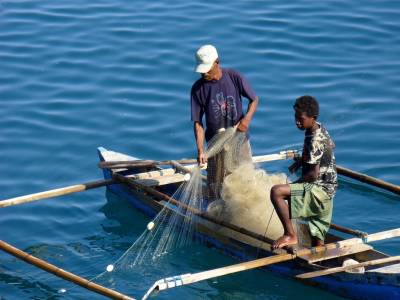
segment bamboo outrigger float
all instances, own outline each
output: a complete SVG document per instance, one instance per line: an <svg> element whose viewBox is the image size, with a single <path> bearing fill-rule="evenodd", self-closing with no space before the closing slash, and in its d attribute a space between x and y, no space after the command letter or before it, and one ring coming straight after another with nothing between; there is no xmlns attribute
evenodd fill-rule
<svg viewBox="0 0 400 300"><path fill-rule="evenodd" d="M400 271L399 256L393 257L375 250L369 243L378 240L400 236L400 229L390 230L369 235L363 232L335 225L331 229L353 235L358 237L345 240L331 233L327 234L326 247L305 248L292 252L291 249L271 251L271 240L237 226L216 220L201 212L194 212L198 216L196 227L197 235L208 244L220 250L245 262L239 264L193 274L185 274L160 280L151 287L145 298L154 290L161 290L248 269L261 267L291 278L298 278L309 284L322 288L340 296L355 299L400 299ZM163 164L172 165L164 161L160 163L152 161L148 165L143 161L135 166L135 158L99 147L98 151L105 179L113 179L121 184L112 184L107 187L110 191L127 200L133 205L151 217L155 216L165 205L169 201L168 208L172 210L180 203L175 203L171 196L176 189L184 179L184 175L173 168L160 169L156 166ZM265 161L292 158L292 154L283 152L270 157L264 156ZM343 262L349 259L356 261L356 265L344 267Z"/></svg>

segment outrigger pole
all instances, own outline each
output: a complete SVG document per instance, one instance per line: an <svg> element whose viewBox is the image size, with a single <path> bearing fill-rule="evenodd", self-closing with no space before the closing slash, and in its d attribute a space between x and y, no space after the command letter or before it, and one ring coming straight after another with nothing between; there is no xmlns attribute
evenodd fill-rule
<svg viewBox="0 0 400 300"><path fill-rule="evenodd" d="M112 179L108 179L104 180L100 180L79 184L56 189L48 190L48 191L31 194L0 201L0 208L16 205L39 200L44 199L60 196L83 191L91 189L109 185L115 183Z"/></svg>
<svg viewBox="0 0 400 300"><path fill-rule="evenodd" d="M156 165L176 165L176 163L181 164L197 164L197 159L183 159L181 160L166 160L162 161L148 160L138 160L116 161L103 161L98 164L99 168L104 169L114 169L129 168L148 167L152 167ZM282 151L278 153L265 155L255 156L254 155L252 159L254 163L267 162L271 161L288 159L297 157L300 154L295 150L288 150L286 151Z"/></svg>
<svg viewBox="0 0 400 300"><path fill-rule="evenodd" d="M21 196L0 201L0 208L26 203L39 200L51 198L83 191L99 187L111 185L116 182L112 179L105 179L59 188L37 193ZM132 160L134 161L124 161L104 162L100 163L100 167L113 169L118 168L126 168L150 166L158 163L155 161ZM253 157L253 162L262 162L286 159L295 157L297 152L293 150L283 151L276 154L262 155ZM185 167L181 166L174 161L158 161L160 164L169 164L181 170L185 170ZM181 163L195 163L198 161L191 159L184 160L180 160ZM162 171L166 173L166 170ZM146 173L142 174L146 176Z"/></svg>
<svg viewBox="0 0 400 300"><path fill-rule="evenodd" d="M134 298L130 297L118 292L97 284L86 279L57 267L47 262L29 254L1 240L0 241L0 249L26 262L44 270L57 276L61 278L74 283L83 287L84 288L108 297L112 299L127 300L135 300Z"/></svg>
<svg viewBox="0 0 400 300"><path fill-rule="evenodd" d="M343 167L339 166L337 166L337 170L338 174L357 180L361 182L375 186L389 191L398 195L400 195L400 186L392 184L365 174L359 173Z"/></svg>
<svg viewBox="0 0 400 300"><path fill-rule="evenodd" d="M172 165L176 162L183 164L196 164L198 160L194 159L184 159L176 161L168 160L163 161L147 160L116 161L99 162L99 167L103 169L137 168L138 167L150 167L158 165ZM340 175L351 178L358 181L383 189L387 190L400 196L400 186L390 183L384 181L365 174L360 173L341 166L337 166L337 171ZM283 159L288 159L298 157L300 156L300 152L293 150L286 151L281 151L280 153L267 155L253 156L253 163L259 163Z"/></svg>
<svg viewBox="0 0 400 300"><path fill-rule="evenodd" d="M143 297L142 300L146 299L155 291L159 291L193 283L221 276L244 271L278 263L293 260L299 257L314 253L324 253L331 249L340 249L344 247L348 247L354 245L367 243L376 241L400 236L400 228L389 230L368 235L365 239L357 238L353 238L332 243L321 246L314 247L310 249L304 248L297 251L292 254L290 253L280 254L241 263L219 268L192 274L190 273L166 278L156 281L153 285Z"/></svg>

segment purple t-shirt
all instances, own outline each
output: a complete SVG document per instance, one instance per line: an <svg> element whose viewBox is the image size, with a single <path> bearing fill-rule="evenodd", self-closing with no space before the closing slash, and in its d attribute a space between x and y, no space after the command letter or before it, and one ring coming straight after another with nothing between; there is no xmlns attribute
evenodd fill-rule
<svg viewBox="0 0 400 300"><path fill-rule="evenodd" d="M222 76L220 80L207 81L201 78L193 84L191 92L191 117L192 121L202 123L203 116L205 113L206 127L205 137L208 142L220 128L227 128L235 125L243 117L242 96L245 97L251 101L255 101L256 95L247 81L241 74L234 70L222 68Z"/></svg>

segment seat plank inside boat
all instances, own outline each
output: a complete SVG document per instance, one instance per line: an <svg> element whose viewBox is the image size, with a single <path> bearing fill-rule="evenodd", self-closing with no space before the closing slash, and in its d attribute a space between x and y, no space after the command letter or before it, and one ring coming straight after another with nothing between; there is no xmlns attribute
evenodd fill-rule
<svg viewBox="0 0 400 300"><path fill-rule="evenodd" d="M334 249L330 249L325 252L315 253L310 254L308 255L300 256L301 259L305 260L310 263L313 263L322 261L353 254L356 253L367 251L372 249L372 246L364 244L356 244L352 245L347 245L343 247L339 247Z"/></svg>
<svg viewBox="0 0 400 300"><path fill-rule="evenodd" d="M171 183L175 183L184 181L184 174L179 173L175 173L175 174L161 176L142 179L136 179L135 181L140 184L147 186L155 186L166 185Z"/></svg>

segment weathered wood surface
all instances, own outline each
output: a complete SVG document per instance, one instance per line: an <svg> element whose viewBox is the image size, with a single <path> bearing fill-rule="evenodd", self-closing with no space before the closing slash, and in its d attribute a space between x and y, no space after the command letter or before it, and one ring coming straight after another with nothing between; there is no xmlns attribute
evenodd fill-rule
<svg viewBox="0 0 400 300"><path fill-rule="evenodd" d="M189 164L196 165L198 160L194 159L170 160L161 161L131 159L127 158L126 160L116 160L117 158L113 157L110 159L106 159L106 161L98 163L100 168L113 169L133 168L144 167L152 167L156 165L172 165L177 162L180 164ZM297 152L293 150L289 150L279 152L281 153L256 156L252 158L254 163L259 163L271 161L281 160L293 158L297 155Z"/></svg>
<svg viewBox="0 0 400 300"><path fill-rule="evenodd" d="M222 276L252 269L273 264L284 262L296 259L298 257L303 257L312 254L321 253L325 253L330 250L345 247L349 247L365 242L359 238L353 238L351 239L343 240L338 242L326 244L327 245L314 247L310 249L306 248L301 249L292 254L288 253L263 258L250 261L210 270L192 274L187 274L166 278L156 281L142 299L146 299L155 290L161 291L162 290L192 283L204 280ZM376 241L380 239L385 239L396 235L398 229L389 230L394 234L388 235L389 231L375 233L370 235L373 237L372 241Z"/></svg>
<svg viewBox="0 0 400 300"><path fill-rule="evenodd" d="M299 255L299 257L305 260L310 263L314 263L318 262L348 255L362 252L367 251L373 249L373 247L369 245L365 244L361 244L355 243L357 244L348 244L331 249L326 250L328 251L317 253L308 253L305 255Z"/></svg>
<svg viewBox="0 0 400 300"><path fill-rule="evenodd" d="M372 234L368 234L366 238L365 238L367 243L387 239L398 237L400 236L400 228L398 228L396 229L388 230Z"/></svg>
<svg viewBox="0 0 400 300"><path fill-rule="evenodd" d="M332 229L341 232L356 236L362 238L367 236L368 234L365 232L349 228L339 225L335 224L331 224L330 227Z"/></svg>
<svg viewBox="0 0 400 300"><path fill-rule="evenodd" d="M296 276L296 278L305 279L329 275L332 274L346 271L362 267L378 265L388 263L400 261L400 256L392 256L394 257L389 257L360 263L351 265L332 268L327 269L318 271L310 272L301 274Z"/></svg>
<svg viewBox="0 0 400 300"><path fill-rule="evenodd" d="M292 260L297 256L294 254L280 254L282 255L277 255L246 262L206 271L193 274L185 274L177 276L167 278L156 281L153 285L141 299L144 300L151 296L154 291L159 291L193 283L208 279L222 276L252 269L273 264L290 260Z"/></svg>
<svg viewBox="0 0 400 300"><path fill-rule="evenodd" d="M368 272L372 272L386 274L391 274L396 275L396 276L400 274L400 263L395 264L386 266L385 266L371 270L366 271Z"/></svg>
<svg viewBox="0 0 400 300"><path fill-rule="evenodd" d="M140 179L134 180L140 184L147 186L160 186L169 184L182 182L186 180L188 178L190 178L190 175L187 175L179 173L175 173L175 174L164 176L150 178L144 179Z"/></svg>

